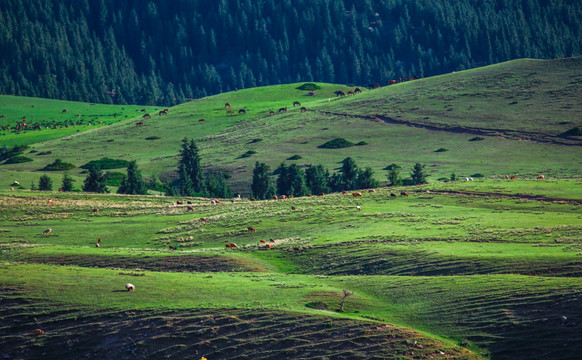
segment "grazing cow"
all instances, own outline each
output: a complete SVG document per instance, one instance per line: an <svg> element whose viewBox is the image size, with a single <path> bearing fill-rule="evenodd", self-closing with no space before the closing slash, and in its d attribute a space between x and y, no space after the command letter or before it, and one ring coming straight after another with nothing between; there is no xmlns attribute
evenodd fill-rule
<svg viewBox="0 0 582 360"><path fill-rule="evenodd" d="M96 248L100 248L100 244L98 243L96 243Z"/></svg>
<svg viewBox="0 0 582 360"><path fill-rule="evenodd" d="M32 335L34 336L38 336L43 335L46 333L41 329L37 329L33 330Z"/></svg>
<svg viewBox="0 0 582 360"><path fill-rule="evenodd" d="M270 244L265 244L265 248L268 250L272 249L272 245Z"/></svg>
<svg viewBox="0 0 582 360"><path fill-rule="evenodd" d="M285 108L279 108L279 110L277 111L282 112L286 112L287 111L287 107L283 107Z"/></svg>
<svg viewBox="0 0 582 360"><path fill-rule="evenodd" d="M541 175L536 178L539 180L544 180L545 179L544 175Z"/></svg>
<svg viewBox="0 0 582 360"><path fill-rule="evenodd" d="M61 113L67 113L67 109L63 109Z"/></svg>
<svg viewBox="0 0 582 360"><path fill-rule="evenodd" d="M43 231L43 235L50 235L52 233L52 229L50 228L48 228Z"/></svg>
<svg viewBox="0 0 582 360"><path fill-rule="evenodd" d="M473 181L473 178L469 177L471 178L468 178L469 181Z"/></svg>
<svg viewBox="0 0 582 360"><path fill-rule="evenodd" d="M205 119L199 119L198 122L201 123L205 121Z"/></svg>
<svg viewBox="0 0 582 360"><path fill-rule="evenodd" d="M136 126L139 127L140 126L144 126L144 122L142 121L138 121L140 122L136 122Z"/></svg>
<svg viewBox="0 0 582 360"><path fill-rule="evenodd" d="M209 220L205 217L201 217L199 220L203 222L207 222Z"/></svg>
<svg viewBox="0 0 582 360"><path fill-rule="evenodd" d="M509 175L505 175L505 179L509 180L510 179Z"/></svg>
<svg viewBox="0 0 582 360"><path fill-rule="evenodd" d="M296 207L294 206L293 205L291 209L294 211L296 210Z"/></svg>
<svg viewBox="0 0 582 360"><path fill-rule="evenodd" d="M318 196L322 196L322 198L325 194L323 192L318 195Z"/></svg>
<svg viewBox="0 0 582 360"><path fill-rule="evenodd" d="M401 191L400 195L401 193L401 196L408 196L408 193L405 191Z"/></svg>
<svg viewBox="0 0 582 360"><path fill-rule="evenodd" d="M305 107L301 107L300 110L300 112L306 112L307 110L307 108Z"/></svg>
<svg viewBox="0 0 582 360"><path fill-rule="evenodd" d="M269 241L269 242L274 243L275 243L275 242L274 238L270 238Z"/></svg>
<svg viewBox="0 0 582 360"><path fill-rule="evenodd" d="M54 201L51 199L50 199L48 203L50 205L52 205Z"/></svg>
<svg viewBox="0 0 582 360"><path fill-rule="evenodd" d="M269 115L272 115L270 116L275 115L275 112L271 110L269 111Z"/></svg>
<svg viewBox="0 0 582 360"><path fill-rule="evenodd" d="M10 190L13 191L14 191L14 187L11 187Z"/></svg>
<svg viewBox="0 0 582 360"><path fill-rule="evenodd" d="M387 85L392 85L397 83L397 81L395 80L389 80L385 83L387 83Z"/></svg>
<svg viewBox="0 0 582 360"><path fill-rule="evenodd" d="M194 211L194 208L191 206L187 206L187 211Z"/></svg>
<svg viewBox="0 0 582 360"><path fill-rule="evenodd" d="M360 93L362 92L360 88L356 88L354 91L355 94Z"/></svg>
<svg viewBox="0 0 582 360"><path fill-rule="evenodd" d="M232 108L231 104L229 103L225 103L225 109L228 108Z"/></svg>
<svg viewBox="0 0 582 360"><path fill-rule="evenodd" d="M278 200L278 198L275 194L273 197L273 200Z"/></svg>
<svg viewBox="0 0 582 360"><path fill-rule="evenodd" d="M189 205L190 205L194 204L190 201L187 201L188 206Z"/></svg>
<svg viewBox="0 0 582 360"><path fill-rule="evenodd" d="M238 248L238 245L235 243L231 243L229 244L231 248Z"/></svg>
<svg viewBox="0 0 582 360"><path fill-rule="evenodd" d="M361 211L361 207L360 206L356 206L357 211Z"/></svg>
<svg viewBox="0 0 582 360"><path fill-rule="evenodd" d="M170 245L169 246L169 250L176 250L176 248L174 246Z"/></svg>
<svg viewBox="0 0 582 360"><path fill-rule="evenodd" d="M183 205L183 201L177 201L176 204L179 205Z"/></svg>
<svg viewBox="0 0 582 360"><path fill-rule="evenodd" d="M256 229L253 227L251 226L247 228L247 231L250 232L256 232Z"/></svg>
<svg viewBox="0 0 582 360"><path fill-rule="evenodd" d="M396 197L397 195L393 193L390 193L391 198L392 197Z"/></svg>
<svg viewBox="0 0 582 360"><path fill-rule="evenodd" d="M98 213L99 211L99 209L97 208L93 208L92 211L94 213Z"/></svg>
<svg viewBox="0 0 582 360"><path fill-rule="evenodd" d="M220 204L221 203L218 199L214 199L214 201L217 203L215 204Z"/></svg>
<svg viewBox="0 0 582 360"><path fill-rule="evenodd" d="M354 91L348 91L348 93L346 94L351 95L355 95Z"/></svg>
<svg viewBox="0 0 582 360"><path fill-rule="evenodd" d="M244 109L240 109L238 113L241 114L246 114L246 110Z"/></svg>
<svg viewBox="0 0 582 360"><path fill-rule="evenodd" d="M251 201L257 201L257 199L256 198L252 198Z"/></svg>
<svg viewBox="0 0 582 360"><path fill-rule="evenodd" d="M228 244L225 244L226 249L227 248L231 248L231 244L230 243L226 243Z"/></svg>
<svg viewBox="0 0 582 360"><path fill-rule="evenodd" d="M101 243L102 239L100 238L98 238L98 243Z"/></svg>
<svg viewBox="0 0 582 360"><path fill-rule="evenodd" d="M216 200L211 200L211 204L214 205L216 205L216 203L217 205Z"/></svg>
<svg viewBox="0 0 582 360"><path fill-rule="evenodd" d="M125 287L127 291L135 291L135 286L133 284L129 283L125 284Z"/></svg>
<svg viewBox="0 0 582 360"><path fill-rule="evenodd" d="M282 195L280 198L281 200L286 199L287 199L287 196L286 195Z"/></svg>
<svg viewBox="0 0 582 360"><path fill-rule="evenodd" d="M351 195L353 195L353 197L362 197L362 193L360 192L355 192Z"/></svg>
<svg viewBox="0 0 582 360"><path fill-rule="evenodd" d="M380 88L381 87L379 83L375 83L373 86L374 89Z"/></svg>
<svg viewBox="0 0 582 360"><path fill-rule="evenodd" d="M148 113L147 113L143 115L142 118L147 119L151 118L151 115Z"/></svg>
<svg viewBox="0 0 582 360"><path fill-rule="evenodd" d="M235 114L234 111L230 110L227 110L227 115L234 115Z"/></svg>
<svg viewBox="0 0 582 360"><path fill-rule="evenodd" d="M342 91L336 91L335 94L336 92L336 97L344 97L347 95Z"/></svg>
<svg viewBox="0 0 582 360"><path fill-rule="evenodd" d="M373 193L377 192L373 189L368 190L369 193Z"/></svg>
<svg viewBox="0 0 582 360"><path fill-rule="evenodd" d="M346 195L347 193L348 192L344 190L343 192L342 190L342 195Z"/></svg>
<svg viewBox="0 0 582 360"><path fill-rule="evenodd" d="M262 239L259 241L264 244L265 242L266 244L266 240Z"/></svg>
<svg viewBox="0 0 582 360"><path fill-rule="evenodd" d="M146 109L142 109L139 111L143 112L146 112Z"/></svg>
<svg viewBox="0 0 582 360"><path fill-rule="evenodd" d="M293 105L294 107L297 106L301 106L301 103L298 101L294 101Z"/></svg>
<svg viewBox="0 0 582 360"><path fill-rule="evenodd" d="M511 180L515 180L516 178L516 176L511 176Z"/></svg>

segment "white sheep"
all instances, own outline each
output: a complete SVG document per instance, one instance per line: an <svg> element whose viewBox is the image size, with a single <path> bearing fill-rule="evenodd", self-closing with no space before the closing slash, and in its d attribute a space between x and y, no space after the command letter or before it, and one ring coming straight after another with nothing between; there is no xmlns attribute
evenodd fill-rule
<svg viewBox="0 0 582 360"><path fill-rule="evenodd" d="M356 206L357 211L361 211L361 207L360 206Z"/></svg>
<svg viewBox="0 0 582 360"><path fill-rule="evenodd" d="M124 285L126 286L125 287L127 291L133 291L135 290L135 286L133 284L129 283L128 283Z"/></svg>

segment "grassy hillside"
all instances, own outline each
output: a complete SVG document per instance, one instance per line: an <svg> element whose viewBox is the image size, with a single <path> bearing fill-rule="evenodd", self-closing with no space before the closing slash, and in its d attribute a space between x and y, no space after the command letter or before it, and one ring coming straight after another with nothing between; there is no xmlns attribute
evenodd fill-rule
<svg viewBox="0 0 582 360"><path fill-rule="evenodd" d="M390 196L401 189L380 189L361 198L339 194L274 201L233 200L213 206L208 199L186 198L195 211L188 211L187 206L171 206L173 199L151 196L121 196L7 191L0 193L0 274L5 318L11 320L1 327L3 349L30 359L41 350L57 353L54 344L70 344L70 354L104 354L101 342L88 335L95 328L114 344L111 353L131 350L154 359L156 347L183 359L193 350L208 358L222 359L254 355L258 358L325 356L332 358L415 358L460 359L480 358L574 359L580 351L577 310L582 292L578 275L582 269L580 213L582 194L579 181L488 180L437 184L409 189L409 196ZM343 289L353 292L342 314L337 312ZM46 337L29 337L32 330L39 327L47 331ZM136 293L127 293L122 286L129 281L137 286ZM133 342L120 334L139 323L139 327L127 333ZM257 351L256 344L277 344ZM265 240L274 247L268 251L259 240ZM235 242L239 248L226 249L224 244ZM70 332L71 326L79 327L77 336ZM50 235L41 234L45 228L53 229ZM280 336L295 334L287 342ZM471 354L453 344L473 350ZM274 334L268 329L282 329Z"/></svg>
<svg viewBox="0 0 582 360"><path fill-rule="evenodd" d="M309 96L307 91L296 89L301 83L243 90L210 97L173 107L167 116L158 116L156 109L146 108L155 116L145 121L145 126L135 126L143 114L130 106L118 111L131 119L96 130L33 145L31 157L33 162L1 166L4 171L36 172L58 157L79 166L91 160L107 157L136 160L145 175L174 176L180 140L186 136L198 140L204 166L233 174L231 182L237 192L247 193L254 161L263 161L276 168L280 162L320 163L333 170L344 157L352 156L361 167L370 166L375 170L377 179L385 180L387 166L395 162L403 167L404 176L416 161L427 165L433 181L453 173L463 176L478 174L490 177L512 174L533 177L540 173L554 177L580 176L581 139L576 137L561 137L557 135L580 125L580 83L582 76L579 58L551 61L519 60L483 68L402 83L342 98L333 93L340 90L346 92L354 87L323 84L316 96ZM355 143L363 141L368 145L339 149L322 149L317 146L335 138L344 138ZM309 111L303 112L292 105L299 100ZM63 136L80 129L62 129L57 133ZM60 105L52 105L55 116L72 116L59 114ZM20 135L6 134L12 145ZM227 114L226 102L231 103L234 114ZM257 151L251 157L240 157L249 150ZM279 114L278 109L286 106L290 110ZM286 160L294 155L300 155L300 160ZM47 129L36 133L40 140ZM78 170L72 176L84 177ZM269 110L274 110L276 114L270 117ZM247 114L238 114L242 108Z"/></svg>

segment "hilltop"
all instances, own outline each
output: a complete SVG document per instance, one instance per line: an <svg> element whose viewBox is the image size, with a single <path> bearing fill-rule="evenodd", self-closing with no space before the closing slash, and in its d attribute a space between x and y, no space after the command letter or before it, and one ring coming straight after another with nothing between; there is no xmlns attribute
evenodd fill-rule
<svg viewBox="0 0 582 360"><path fill-rule="evenodd" d="M303 83L254 88L225 93L185 103L171 108L167 116L157 115L161 107L110 106L94 112L100 105L67 104L42 100L44 112L37 117L62 121L72 117L74 113L119 114L116 118L94 116L87 119L83 125L64 129L35 131L19 134L4 132L8 144L29 143L32 162L1 166L2 170L22 173L24 180L36 176L35 172L59 158L78 166L102 158L136 159L145 175L155 174L168 179L175 175L178 151L182 137L194 138L201 150L202 162L206 168L229 173L235 191L247 193L254 161L265 162L275 168L279 163L322 164L333 171L346 156L352 156L359 165L372 167L378 180L385 180L388 165L395 163L403 167L404 175L417 162L428 165L431 182L451 175L496 177L508 174L535 177L539 174L554 177L580 176L581 138L560 135L572 128L580 127L582 108L577 99L581 96L582 67L580 58L550 61L518 60L482 68L405 82L372 90L363 89L361 94L338 97L334 92L355 90L355 86L321 84L314 97L308 91L296 89ZM29 113L36 99L18 98L24 106L15 108L0 122L8 124ZM320 145L336 138L344 138L354 143L362 142L367 145L338 149L320 149ZM88 133L85 123L91 120L104 123ZM15 98L0 97L0 102L11 103ZM308 110L302 113L294 101L298 101ZM144 119L142 109L152 114L152 119ZM60 114L65 106L76 110ZM72 176L82 177L80 168ZM249 151L255 151L252 156L242 157ZM227 102L232 105L232 109L224 109ZM296 154L299 160L287 160ZM143 120L146 126L135 126ZM278 112L286 106L288 111Z"/></svg>

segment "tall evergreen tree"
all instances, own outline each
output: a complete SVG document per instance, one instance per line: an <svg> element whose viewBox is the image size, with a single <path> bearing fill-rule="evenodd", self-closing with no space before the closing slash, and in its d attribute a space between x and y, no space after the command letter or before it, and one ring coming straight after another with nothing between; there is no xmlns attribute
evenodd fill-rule
<svg viewBox="0 0 582 360"><path fill-rule="evenodd" d="M379 182L375 179L373 178L374 172L370 167L366 167L363 171L361 170L358 171L357 186L358 189L371 188L377 187L379 186Z"/></svg>
<svg viewBox="0 0 582 360"><path fill-rule="evenodd" d="M69 172L65 172L63 176L61 187L62 191L65 192L70 192L74 190L73 181L72 177L67 173Z"/></svg>
<svg viewBox="0 0 582 360"><path fill-rule="evenodd" d="M206 177L206 186L208 190L210 196L214 197L223 198L228 198L232 197L232 193L230 187L226 181L226 178L224 174L216 172L210 172Z"/></svg>
<svg viewBox="0 0 582 360"><path fill-rule="evenodd" d="M146 184L139 169L138 168L136 160L131 160L127 168L127 176L123 178L120 186L117 191L118 194L122 194L143 195L147 194L147 189Z"/></svg>
<svg viewBox="0 0 582 360"><path fill-rule="evenodd" d="M346 157L342 162L342 166L341 170L342 174L342 183L345 190L351 190L356 189L358 184L357 180L359 172L358 173L358 168L355 162L351 157Z"/></svg>
<svg viewBox="0 0 582 360"><path fill-rule="evenodd" d="M255 167L253 171L253 177L251 187L251 197L258 199L265 199L270 198L275 195L275 186L270 176L271 171L269 166L263 163L256 162Z"/></svg>
<svg viewBox="0 0 582 360"><path fill-rule="evenodd" d="M427 182L427 175L424 169L425 169L425 165L421 165L420 163L416 163L414 167L413 166L412 171L410 174L413 184L417 185L420 184L426 184Z"/></svg>
<svg viewBox="0 0 582 360"><path fill-rule="evenodd" d="M110 193L106 185L106 178L102 170L98 167L94 166L89 169L89 173L86 178L82 187L83 192L104 193Z"/></svg>
<svg viewBox="0 0 582 360"><path fill-rule="evenodd" d="M47 175L45 174L41 176L39 180L38 190L45 191L52 191L53 185L52 179Z"/></svg>
<svg viewBox="0 0 582 360"><path fill-rule="evenodd" d="M198 151L199 151L193 139L184 138L182 141L182 147L180 153L180 160L178 165L180 170L179 175L181 184L182 194L189 196L207 196L208 194L206 187L206 183L200 158Z"/></svg>
<svg viewBox="0 0 582 360"><path fill-rule="evenodd" d="M277 192L282 195L286 195L303 196L307 194L307 188L305 184L305 176L301 168L296 164L292 164L287 167L283 162L278 169L280 172L279 177L277 181Z"/></svg>
<svg viewBox="0 0 582 360"><path fill-rule="evenodd" d="M398 168L400 167L395 164L392 164L389 171L388 176L389 186L398 186L402 185L402 179L400 176Z"/></svg>
<svg viewBox="0 0 582 360"><path fill-rule="evenodd" d="M311 193L314 194L328 193L332 190L329 185L330 177L330 172L321 165L313 166L313 165L306 168L305 173L306 185Z"/></svg>

